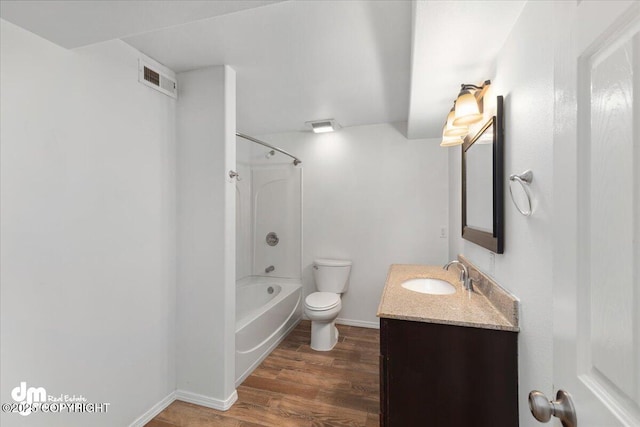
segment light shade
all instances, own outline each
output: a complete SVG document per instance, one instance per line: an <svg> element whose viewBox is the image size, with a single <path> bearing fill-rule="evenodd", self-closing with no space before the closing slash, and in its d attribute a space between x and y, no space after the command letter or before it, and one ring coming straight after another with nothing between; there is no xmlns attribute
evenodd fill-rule
<svg viewBox="0 0 640 427"><path fill-rule="evenodd" d="M478 122L483 119L483 114L480 112L477 100L473 93L467 89L465 89L460 92L455 104L455 112L454 119L452 122L453 126L460 126L467 125Z"/></svg>
<svg viewBox="0 0 640 427"><path fill-rule="evenodd" d="M469 129L467 125L455 126L453 122L455 115L455 105L449 113L447 117L446 124L443 133L443 137L448 137L465 136L469 133Z"/></svg>
<svg viewBox="0 0 640 427"><path fill-rule="evenodd" d="M462 145L464 142L463 138L459 136L455 137L443 137L443 139L441 143L440 144L441 147L450 147L455 146Z"/></svg>

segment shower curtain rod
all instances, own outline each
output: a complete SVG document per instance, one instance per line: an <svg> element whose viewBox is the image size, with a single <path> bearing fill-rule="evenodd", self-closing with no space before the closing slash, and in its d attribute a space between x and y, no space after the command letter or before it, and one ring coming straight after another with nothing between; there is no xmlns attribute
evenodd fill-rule
<svg viewBox="0 0 640 427"><path fill-rule="evenodd" d="M294 159L293 164L297 166L299 164L303 162L293 155L277 147L271 145L265 142L239 132L236 132L236 136L240 137L247 140L254 142L284 154Z"/></svg>

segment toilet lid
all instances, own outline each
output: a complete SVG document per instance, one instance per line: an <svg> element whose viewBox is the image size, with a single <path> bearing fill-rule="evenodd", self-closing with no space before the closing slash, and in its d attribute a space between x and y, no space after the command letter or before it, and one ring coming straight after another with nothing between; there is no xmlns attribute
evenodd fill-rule
<svg viewBox="0 0 640 427"><path fill-rule="evenodd" d="M334 307L338 305L340 301L340 297L338 294L327 292L314 292L306 297L305 302L306 307L312 310L326 310Z"/></svg>

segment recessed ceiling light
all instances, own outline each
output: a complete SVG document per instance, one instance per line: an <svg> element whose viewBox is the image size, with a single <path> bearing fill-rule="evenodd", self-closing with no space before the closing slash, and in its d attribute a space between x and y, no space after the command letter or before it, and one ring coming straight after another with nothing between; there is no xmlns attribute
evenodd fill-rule
<svg viewBox="0 0 640 427"><path fill-rule="evenodd" d="M341 129L340 125L333 119L326 119L322 120L309 121L305 123L308 128L315 133L322 133L331 132Z"/></svg>

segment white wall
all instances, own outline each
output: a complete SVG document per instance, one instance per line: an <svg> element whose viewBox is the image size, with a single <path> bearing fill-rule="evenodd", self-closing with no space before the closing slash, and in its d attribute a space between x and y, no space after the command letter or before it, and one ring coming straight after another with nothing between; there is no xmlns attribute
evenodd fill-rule
<svg viewBox="0 0 640 427"><path fill-rule="evenodd" d="M107 414L32 414L26 417L2 412L0 424L8 426L47 425L84 426L125 426L175 390L175 100L136 82L139 52L120 41L108 42L70 52L5 21L0 21L1 35L1 240L1 402L12 402L10 390L24 380L28 386L43 386L49 395L82 395L90 402L110 402Z"/></svg>
<svg viewBox="0 0 640 427"><path fill-rule="evenodd" d="M312 275L312 263L315 258L350 258L353 262L349 291L343 297L343 308L338 318L352 323L373 326L379 325L376 313L389 265L395 263L445 264L448 253L448 240L440 237L440 228L448 226L448 192L447 151L438 146L438 140L407 140L398 129L401 125L381 124L346 128L334 133L320 134L297 132L260 136L263 140L291 152L303 161L303 281L306 295L316 290ZM269 161L275 162L290 160L279 153ZM265 148L259 147L255 159L264 159Z"/></svg>
<svg viewBox="0 0 640 427"><path fill-rule="evenodd" d="M491 265L489 251L460 238L460 147L451 149L449 158L451 238L449 256L454 257L461 253L480 268L495 278L497 282L520 298L522 307L519 341L519 382L520 426L539 426L530 414L527 401L528 392L534 389L551 391L552 387L552 259L553 135L553 46L551 23L553 6L551 2L528 2L499 55L497 62L497 74L492 79L493 85L487 99L500 95L505 95L505 253L495 256L495 268ZM522 172L527 169L533 170L534 179L531 189L535 196L533 216L527 218L521 216L512 204L508 194L508 175Z"/></svg>
<svg viewBox="0 0 640 427"><path fill-rule="evenodd" d="M178 288L177 297L177 385L179 398L222 409L230 405L236 398L234 381L235 331L235 181L229 178L228 171L235 168L235 72L228 67L216 66L178 74L180 95L177 108L177 138L179 142L177 153Z"/></svg>

